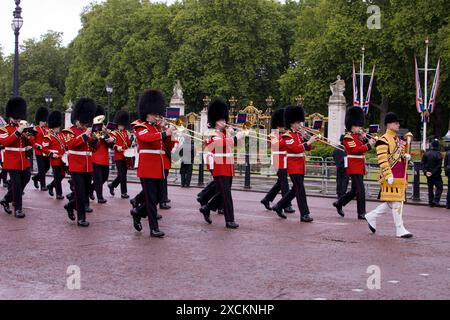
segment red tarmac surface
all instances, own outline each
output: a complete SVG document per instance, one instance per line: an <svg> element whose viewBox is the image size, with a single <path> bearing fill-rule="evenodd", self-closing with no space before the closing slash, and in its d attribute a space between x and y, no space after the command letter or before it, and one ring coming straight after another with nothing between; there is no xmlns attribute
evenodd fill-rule
<svg viewBox="0 0 450 320"><path fill-rule="evenodd" d="M387 215L378 221L378 233L371 235L366 223L356 220L355 202L346 207L346 218L340 218L332 206L332 199L309 197L308 202L315 221L311 224L300 223L298 212L284 221L258 204L263 194L233 191L236 220L241 226L238 230L225 230L223 217L213 214L213 226L206 225L199 212L196 198L197 188L185 189L170 187L169 192L173 209L160 212L164 215L159 227L167 234L164 239L150 239L147 220L143 221L144 229L141 234L133 231L129 201L105 196L109 203L102 205L92 202L93 213L87 215L92 226L84 230L69 221L63 207L66 202L52 199L46 193L34 190L30 183L24 199L25 220L19 220L0 211L0 299L450 299L450 210L405 205L405 227L416 236L409 240L395 238L392 216ZM67 289L67 268L71 265L79 265L81 273L81 290ZM369 290L367 286L367 268L372 265L380 266L381 273L381 289ZM139 184L129 184L129 193L134 196L139 190ZM378 203L368 202L367 209L372 210Z"/></svg>

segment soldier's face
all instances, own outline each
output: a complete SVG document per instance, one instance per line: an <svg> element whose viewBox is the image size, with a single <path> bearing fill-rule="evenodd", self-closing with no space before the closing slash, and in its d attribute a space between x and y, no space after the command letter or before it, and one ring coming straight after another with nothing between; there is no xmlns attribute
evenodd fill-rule
<svg viewBox="0 0 450 320"><path fill-rule="evenodd" d="M295 122L291 124L291 128L293 131L297 131L301 129L301 122L297 121L298 122Z"/></svg>
<svg viewBox="0 0 450 320"><path fill-rule="evenodd" d="M362 127L358 126L352 126L352 130L350 130L354 133L361 133L362 131Z"/></svg>
<svg viewBox="0 0 450 320"><path fill-rule="evenodd" d="M121 125L119 125L118 128L120 130L125 130L125 126Z"/></svg>
<svg viewBox="0 0 450 320"><path fill-rule="evenodd" d="M14 124L18 125L21 120L22 119L16 119L10 118L10 122L13 124Z"/></svg>
<svg viewBox="0 0 450 320"><path fill-rule="evenodd" d="M400 128L400 123L398 122L392 122L394 123L390 123L387 125L387 129L391 130L392 131L398 132Z"/></svg>
<svg viewBox="0 0 450 320"><path fill-rule="evenodd" d="M226 126L226 121L223 119L216 122L216 129L220 130L224 130Z"/></svg>

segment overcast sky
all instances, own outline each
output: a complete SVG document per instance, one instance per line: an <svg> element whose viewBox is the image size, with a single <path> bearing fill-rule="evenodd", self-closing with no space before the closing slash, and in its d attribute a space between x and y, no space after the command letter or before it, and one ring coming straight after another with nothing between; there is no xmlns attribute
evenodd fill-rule
<svg viewBox="0 0 450 320"><path fill-rule="evenodd" d="M67 45L77 35L80 28L81 28L80 15L84 7L88 5L92 2L103 2L103 0L22 0L20 5L22 8L22 16L24 20L24 24L20 32L20 44L24 39L33 38L39 39L41 35L46 33L48 30L59 31L63 32L64 45ZM15 8L15 0L0 0L0 45L4 54L9 54L14 52L14 35L11 28L12 14ZM162 2L171 3L175 0L160 0L152 2Z"/></svg>
<svg viewBox="0 0 450 320"><path fill-rule="evenodd" d="M24 24L20 32L20 44L25 39L34 38L38 39L49 30L58 31L63 32L63 44L66 45L72 41L76 36L81 27L80 14L85 6L93 2L102 2L105 0L22 0L20 5L22 8L22 16L24 20ZM11 28L12 14L15 8L15 0L0 0L0 45L4 54L11 54L14 50L14 35ZM159 2L172 3L176 0L150 0L153 2Z"/></svg>

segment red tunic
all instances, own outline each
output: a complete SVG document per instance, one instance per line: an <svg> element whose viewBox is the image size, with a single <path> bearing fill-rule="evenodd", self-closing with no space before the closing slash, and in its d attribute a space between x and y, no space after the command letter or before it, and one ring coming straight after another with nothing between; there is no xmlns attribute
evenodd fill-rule
<svg viewBox="0 0 450 320"><path fill-rule="evenodd" d="M26 146L32 146L32 142L31 142L16 131L17 127L13 125L7 125L7 126L0 128L0 144L4 146L5 148L3 156L3 169L8 170L24 170L30 167L30 162L26 155Z"/></svg>
<svg viewBox="0 0 450 320"><path fill-rule="evenodd" d="M92 159L92 149L90 144L92 143L92 139L84 134L87 129L80 129L73 125L71 128L63 131L65 139L65 143L68 148L68 152L69 172L93 172Z"/></svg>
<svg viewBox="0 0 450 320"><path fill-rule="evenodd" d="M282 135L286 147L287 155L287 166L288 174L291 175L297 174L301 175L305 175L306 169L305 171L306 159L305 151L309 151L313 148L307 145L304 141L301 133L297 133L290 131Z"/></svg>
<svg viewBox="0 0 450 320"><path fill-rule="evenodd" d="M43 148L42 150L44 156L48 156L50 159L50 166L60 166L65 165L61 160L65 152L66 147L64 141L64 136L61 132L56 134L49 130L49 134L44 137L42 144ZM55 153L58 157L56 158L52 157Z"/></svg>
<svg viewBox="0 0 450 320"><path fill-rule="evenodd" d="M213 153L209 156L213 157L213 161L209 164L213 165L212 169L214 177L221 176L225 176L232 177L235 175L234 166L234 149L235 143L234 138L231 137L225 132L217 130L214 135L213 135L206 140L206 151Z"/></svg>
<svg viewBox="0 0 450 320"><path fill-rule="evenodd" d="M287 169L287 150L285 142L286 141L282 138L282 134L278 133L272 135L271 140L272 160L272 164L276 170L283 169Z"/></svg>
<svg viewBox="0 0 450 320"><path fill-rule="evenodd" d="M34 138L34 145L35 155L39 156L43 155L42 148L43 147L42 145L44 138L48 133L48 127L44 127L36 126L34 128L37 133L37 134Z"/></svg>
<svg viewBox="0 0 450 320"><path fill-rule="evenodd" d="M130 134L128 131L124 130L116 130L111 133L115 138L116 139L114 147L114 161L123 160L125 160L124 151L125 150L129 149L131 147ZM117 151L117 147L122 147L122 151Z"/></svg>
<svg viewBox="0 0 450 320"><path fill-rule="evenodd" d="M365 153L370 149L370 144L364 144L361 140L360 134L350 133L345 135L343 143L347 154L347 159L348 163L347 168L347 175L366 175L365 157Z"/></svg>
<svg viewBox="0 0 450 320"><path fill-rule="evenodd" d="M170 139L170 137L166 137L165 133L161 131L160 127L154 125L147 122L141 122L136 124L133 129L138 143L139 155L139 163L137 173L138 178L165 179L164 170L165 170L164 157L165 152L164 143L164 139Z"/></svg>
<svg viewBox="0 0 450 320"><path fill-rule="evenodd" d="M93 143L94 147L92 158L93 163L97 164L98 165L109 166L109 148L107 142L103 139L98 140L98 141Z"/></svg>

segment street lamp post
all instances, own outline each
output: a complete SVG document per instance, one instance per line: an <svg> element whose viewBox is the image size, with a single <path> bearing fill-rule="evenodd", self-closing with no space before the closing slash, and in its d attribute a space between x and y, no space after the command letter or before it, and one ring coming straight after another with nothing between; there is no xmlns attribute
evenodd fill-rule
<svg viewBox="0 0 450 320"><path fill-rule="evenodd" d="M45 97L45 101L47 105L47 107L50 107L52 102L53 102L53 97L49 94Z"/></svg>
<svg viewBox="0 0 450 320"><path fill-rule="evenodd" d="M13 95L18 97L19 93L19 36L20 30L23 24L23 20L21 16L22 8L18 5L20 5L20 0L15 0L16 7L13 13L13 19L11 25L14 32L15 38L15 47L14 66L13 89Z"/></svg>
<svg viewBox="0 0 450 320"><path fill-rule="evenodd" d="M107 122L109 122L110 114L111 97L113 92L113 88L111 84L109 82L106 86L106 90L108 97L107 114Z"/></svg>

